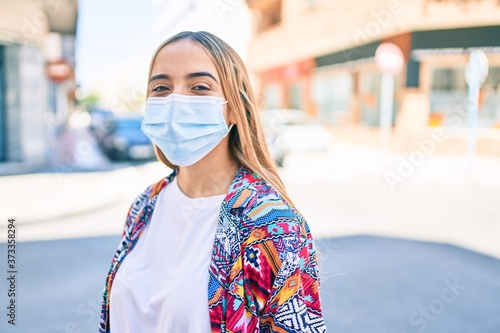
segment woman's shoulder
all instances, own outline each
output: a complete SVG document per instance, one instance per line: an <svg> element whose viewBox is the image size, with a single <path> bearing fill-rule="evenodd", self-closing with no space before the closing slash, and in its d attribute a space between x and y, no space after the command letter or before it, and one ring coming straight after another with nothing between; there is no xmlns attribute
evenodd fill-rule
<svg viewBox="0 0 500 333"><path fill-rule="evenodd" d="M169 176L165 177L154 183L149 185L138 195L137 195L132 204L131 211L130 213L137 213L145 207L149 203L154 201L154 200L165 186L175 177L175 170Z"/></svg>
<svg viewBox="0 0 500 333"><path fill-rule="evenodd" d="M242 179L238 187L234 189L230 196L229 202L233 204L233 208L239 208L240 212L252 221L263 223L275 219L295 219L301 216L291 204L287 202L278 190L268 182L254 173L247 173Z"/></svg>
<svg viewBox="0 0 500 333"><path fill-rule="evenodd" d="M235 215L237 222L237 227L241 235L240 241L246 246L258 246L258 244L267 244L277 242L279 248L284 242L292 244L296 247L304 242L304 237L308 231L305 219L281 194L273 185L254 174L250 176L243 182L234 195L237 199L237 212Z"/></svg>
<svg viewBox="0 0 500 333"><path fill-rule="evenodd" d="M157 195L160 193L163 188L168 182L168 177L160 180L146 187L146 189L141 192L136 198L134 201L135 204L143 204L152 199Z"/></svg>

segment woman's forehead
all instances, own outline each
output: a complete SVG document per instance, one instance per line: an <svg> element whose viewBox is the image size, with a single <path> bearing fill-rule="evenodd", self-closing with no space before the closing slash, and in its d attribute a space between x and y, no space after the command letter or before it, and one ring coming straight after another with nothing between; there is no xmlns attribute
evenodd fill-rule
<svg viewBox="0 0 500 333"><path fill-rule="evenodd" d="M166 45L161 49L159 53L183 52L189 51L188 52L192 51L195 52L204 51L200 44L193 40L189 38L186 38L173 42Z"/></svg>
<svg viewBox="0 0 500 333"><path fill-rule="evenodd" d="M201 70L213 72L214 75L217 75L216 67L211 57L203 47L194 41L188 39L184 39L167 45L162 48L158 53L153 64L153 70L165 70L178 72L181 71L191 71L195 70L197 71Z"/></svg>

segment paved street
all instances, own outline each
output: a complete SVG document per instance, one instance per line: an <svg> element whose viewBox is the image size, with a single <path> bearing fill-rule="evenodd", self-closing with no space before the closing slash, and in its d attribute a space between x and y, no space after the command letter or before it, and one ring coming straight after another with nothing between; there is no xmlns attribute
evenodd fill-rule
<svg viewBox="0 0 500 333"><path fill-rule="evenodd" d="M322 253L323 280L322 293L324 310L330 332L347 333L370 332L383 333L402 333L425 332L429 333L474 332L495 333L500 331L500 261L452 246L379 237L353 236L319 240L318 245Z"/></svg>
<svg viewBox="0 0 500 333"><path fill-rule="evenodd" d="M500 196L499 159L478 159L476 174L466 175L464 160L458 157L432 156L392 188L383 175L389 170L397 170L400 157L352 145L338 144L327 153L290 155L281 172L295 203L310 223L320 254L324 310L330 332L357 332L500 332L500 242L500 208L497 203ZM134 197L148 184L169 172L157 162L97 173L32 175L1 177L2 202L10 202L9 211L2 207L2 214L18 218L18 308L16 329L6 325L6 320L0 321L0 332L94 332L97 327L99 300L107 270L122 227L127 209ZM31 209L12 199L23 195L30 197ZM0 222L1 243L6 240L5 220ZM0 253L6 253L6 243L0 245ZM0 295L7 294L3 283ZM2 261L0 265L4 271L6 262ZM27 192L26 185L35 185Z"/></svg>
<svg viewBox="0 0 500 333"><path fill-rule="evenodd" d="M330 332L348 333L371 332L389 333L444 332L496 333L500 331L500 264L498 260L451 246L379 237L353 236L318 240L322 273L322 293L324 312ZM111 257L118 241L118 236L32 242L21 243L18 247L19 254L17 314L17 324L15 329L7 325L5 319L0 322L0 332L45 333L80 332L96 332L100 302L100 296ZM0 244L0 252L5 253L6 244ZM2 296L6 292L2 284Z"/></svg>
<svg viewBox="0 0 500 333"><path fill-rule="evenodd" d="M325 237L365 234L450 243L500 258L500 206L497 201L500 196L500 159L484 158L476 160L476 172L472 175L467 174L465 158L449 156L431 156L411 174L393 188L385 179L386 173L397 169L401 157L376 150L341 144L333 147L330 152L323 154L293 155L287 160L282 174L291 196L318 236Z"/></svg>
<svg viewBox="0 0 500 333"><path fill-rule="evenodd" d="M97 332L100 309L100 297L111 258L118 241L117 237L85 238L77 239L18 243L18 276L17 287L18 293L16 326L7 325L4 314L0 323L0 332L38 333ZM5 284L2 284L1 296L6 295ZM5 253L6 244L1 244L1 252ZM5 271L3 261L1 268Z"/></svg>

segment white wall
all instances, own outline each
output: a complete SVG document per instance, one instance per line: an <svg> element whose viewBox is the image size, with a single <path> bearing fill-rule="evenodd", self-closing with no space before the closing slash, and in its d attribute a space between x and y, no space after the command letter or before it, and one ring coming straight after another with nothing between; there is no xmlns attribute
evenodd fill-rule
<svg viewBox="0 0 500 333"><path fill-rule="evenodd" d="M47 89L47 83L45 75L45 64L44 59L39 48L31 45L11 45L6 47L5 53L6 87L7 139L8 160L16 162L27 162L34 165L46 162L48 150L50 144L48 131L50 128L44 119L48 110Z"/></svg>
<svg viewBox="0 0 500 333"><path fill-rule="evenodd" d="M49 144L48 140L47 125L44 120L44 115L48 110L47 87L47 81L45 75L45 64L44 59L39 49L32 46L24 45L20 47L19 57L20 61L19 73L20 79L20 84L19 88L22 92L20 96L21 122L21 129L25 161L32 163L41 163L45 160Z"/></svg>

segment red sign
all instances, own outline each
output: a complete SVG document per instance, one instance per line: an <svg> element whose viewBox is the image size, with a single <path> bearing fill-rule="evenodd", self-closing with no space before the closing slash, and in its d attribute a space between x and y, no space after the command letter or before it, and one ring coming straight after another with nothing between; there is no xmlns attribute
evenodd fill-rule
<svg viewBox="0 0 500 333"><path fill-rule="evenodd" d="M73 73L73 69L71 65L64 60L57 60L59 61L54 61L47 64L47 76L53 81L58 82L62 82L72 77Z"/></svg>

